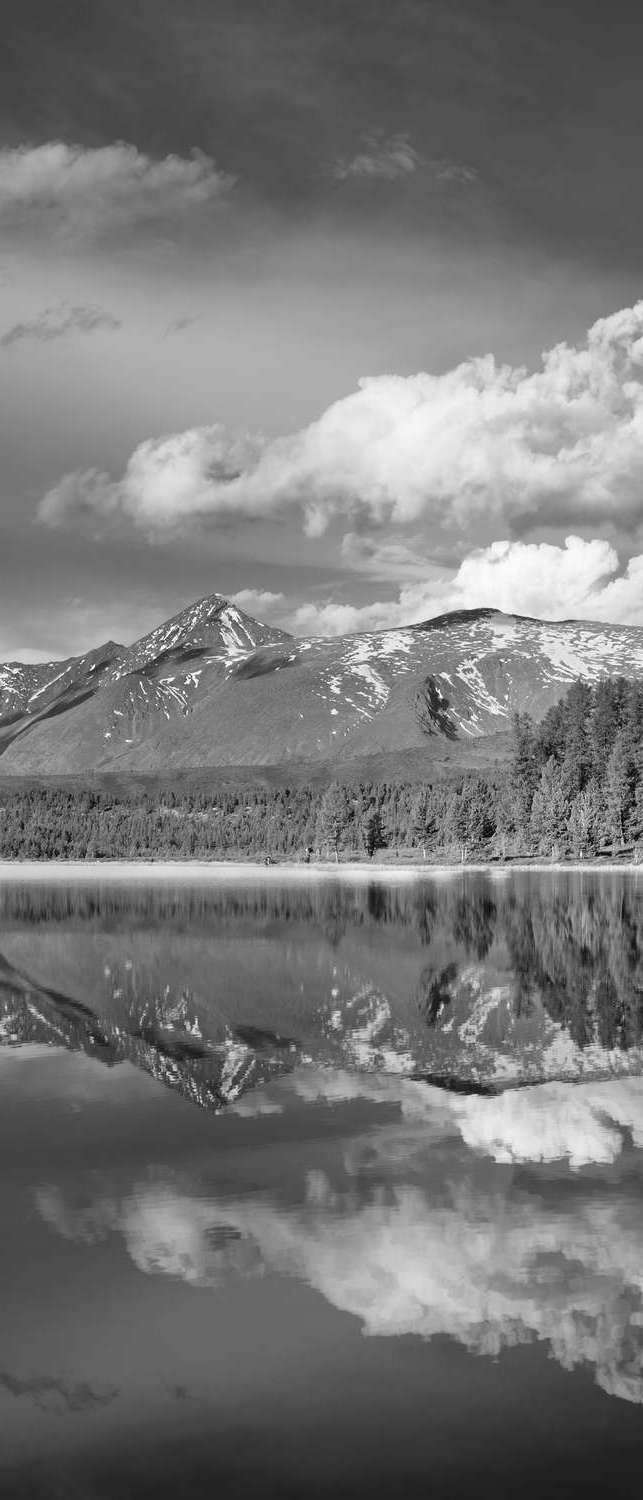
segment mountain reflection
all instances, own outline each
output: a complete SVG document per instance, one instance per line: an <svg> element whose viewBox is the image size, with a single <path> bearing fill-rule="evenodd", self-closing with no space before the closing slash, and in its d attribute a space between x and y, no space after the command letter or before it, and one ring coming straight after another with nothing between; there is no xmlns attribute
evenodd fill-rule
<svg viewBox="0 0 643 1500"><path fill-rule="evenodd" d="M565 1369L587 1365L605 1392L631 1402L643 1402L643 1306L641 1152L643 1145L643 1085L633 1079L581 1086L547 1085L495 1099L455 1099L419 1084L300 1070L272 1090L277 1111L333 1105L341 1111L353 1095L389 1109L365 1132L346 1131L332 1142L321 1169L301 1146L297 1171L253 1187L254 1166L239 1159L239 1183L216 1181L217 1167L186 1175L155 1171L127 1186L90 1178L85 1192L71 1198L52 1183L37 1191L39 1214L57 1235L90 1246L109 1236L119 1236L139 1273L177 1277L195 1286L225 1286L233 1279L271 1274L303 1280L337 1309L358 1318L364 1333L381 1337L447 1335L477 1355L496 1355L506 1348L540 1339Z"/></svg>
<svg viewBox="0 0 643 1500"><path fill-rule="evenodd" d="M277 1073L291 1070L303 1056L328 1065L423 1074L435 1081L488 1085L560 1076L587 1077L643 1067L643 914L636 877L563 875L494 878L474 876L404 885L265 885L77 884L0 887L0 1040L62 1041L113 1062L130 1059L208 1108L217 1108Z"/></svg>

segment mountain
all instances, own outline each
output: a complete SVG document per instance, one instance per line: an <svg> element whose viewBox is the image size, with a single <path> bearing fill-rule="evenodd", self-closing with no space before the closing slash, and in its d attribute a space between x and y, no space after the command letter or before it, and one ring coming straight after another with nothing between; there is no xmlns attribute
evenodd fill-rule
<svg viewBox="0 0 643 1500"><path fill-rule="evenodd" d="M345 764L368 757L416 753L425 764L438 757L465 758L475 743L507 729L515 709L540 717L578 677L591 681L607 675L643 676L643 628L569 621L550 623L483 608L460 611L405 628L329 639L296 639L284 631L261 624L216 593L190 606L128 648L111 643L76 659L33 666L13 662L0 667L0 769L3 774L37 775L119 771L140 773L214 766L269 766L308 763Z"/></svg>

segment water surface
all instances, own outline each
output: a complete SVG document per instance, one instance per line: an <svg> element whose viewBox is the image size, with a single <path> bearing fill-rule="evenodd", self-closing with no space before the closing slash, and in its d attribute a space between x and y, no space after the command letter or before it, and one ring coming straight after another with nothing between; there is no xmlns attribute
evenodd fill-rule
<svg viewBox="0 0 643 1500"><path fill-rule="evenodd" d="M16 885L0 889L0 1178L2 1190L0 1384L0 1491L14 1496L54 1497L298 1495L635 1494L643 1460L643 1086L641 1079L641 907L635 879L561 876L424 882L412 887L210 888Z"/></svg>

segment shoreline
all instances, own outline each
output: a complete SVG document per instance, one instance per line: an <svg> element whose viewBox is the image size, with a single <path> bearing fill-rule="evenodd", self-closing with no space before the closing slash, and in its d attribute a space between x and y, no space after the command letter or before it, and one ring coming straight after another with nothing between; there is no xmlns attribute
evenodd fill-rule
<svg viewBox="0 0 643 1500"><path fill-rule="evenodd" d="M268 865L258 862L200 860L100 860L88 861L44 860L0 860L0 884L11 881L64 880L162 880L173 879L220 882L268 881L325 882L337 881L400 884L478 874L484 874L495 879L508 879L514 874L643 874L643 864L631 861L519 862L507 864L495 864L490 862L424 865L408 863L390 864L356 861L337 864L331 861L309 864L290 862Z"/></svg>

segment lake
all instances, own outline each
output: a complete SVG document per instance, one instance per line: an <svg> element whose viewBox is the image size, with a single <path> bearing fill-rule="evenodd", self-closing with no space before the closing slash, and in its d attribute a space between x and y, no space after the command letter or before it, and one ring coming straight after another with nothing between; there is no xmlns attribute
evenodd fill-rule
<svg viewBox="0 0 643 1500"><path fill-rule="evenodd" d="M200 879L33 881L17 871L0 883L0 1182L2 1186L0 1410L0 1493L19 1499L109 1500L113 1497L306 1496L618 1495L638 1494L643 1452L643 919L640 877L617 872L438 876L404 884Z"/></svg>

